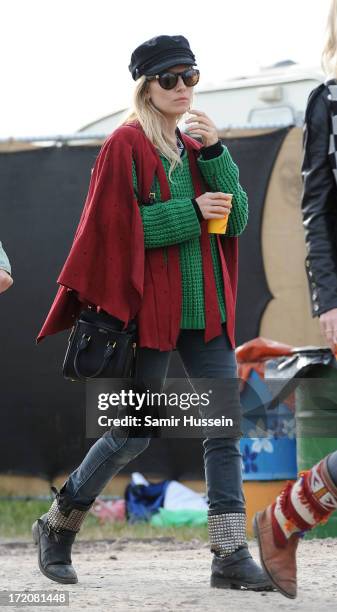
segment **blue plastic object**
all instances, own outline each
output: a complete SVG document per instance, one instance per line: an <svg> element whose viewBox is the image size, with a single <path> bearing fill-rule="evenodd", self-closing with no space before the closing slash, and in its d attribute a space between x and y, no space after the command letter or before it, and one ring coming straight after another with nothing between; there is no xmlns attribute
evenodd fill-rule
<svg viewBox="0 0 337 612"><path fill-rule="evenodd" d="M295 423L294 415L286 404L281 404L274 408L269 410L264 407L272 400L272 394L266 383L255 371L252 370L241 394L241 403L243 410L243 419L242 423L243 436L240 442L240 446L243 462L243 480L274 480L293 479L297 478L297 473Z"/></svg>
<svg viewBox="0 0 337 612"><path fill-rule="evenodd" d="M165 480L159 483L151 483L148 485L130 483L126 488L125 492L126 510L127 520L131 523L142 521L149 521L154 513L158 512L160 507L162 507L164 502L165 493L170 480Z"/></svg>

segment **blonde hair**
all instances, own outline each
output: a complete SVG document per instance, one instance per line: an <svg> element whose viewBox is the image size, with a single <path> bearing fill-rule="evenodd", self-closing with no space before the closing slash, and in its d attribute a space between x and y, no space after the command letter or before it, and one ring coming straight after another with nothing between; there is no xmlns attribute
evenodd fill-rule
<svg viewBox="0 0 337 612"><path fill-rule="evenodd" d="M326 28L325 42L321 58L321 65L326 75L333 77L337 77L337 0L331 0L331 1Z"/></svg>
<svg viewBox="0 0 337 612"><path fill-rule="evenodd" d="M116 126L119 127L133 121L138 120L146 135L152 143L166 159L170 162L169 175L169 180L171 180L171 175L173 171L178 165L182 165L182 161L177 149L174 145L167 141L164 131L165 121L165 116L153 105L152 101L147 98L148 82L143 74L138 80L133 95L133 103L132 107ZM183 113L177 117L177 122L183 117Z"/></svg>

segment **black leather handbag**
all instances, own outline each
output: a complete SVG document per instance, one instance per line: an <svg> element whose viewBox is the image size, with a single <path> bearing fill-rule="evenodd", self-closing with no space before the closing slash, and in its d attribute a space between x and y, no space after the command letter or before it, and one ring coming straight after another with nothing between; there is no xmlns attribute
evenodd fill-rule
<svg viewBox="0 0 337 612"><path fill-rule="evenodd" d="M98 312L88 309L81 312L70 334L63 366L63 376L73 381L85 381L95 378L125 378L134 377L135 369L137 338L137 326L135 321L130 321L126 329L122 330L124 323L120 320L103 311Z"/></svg>

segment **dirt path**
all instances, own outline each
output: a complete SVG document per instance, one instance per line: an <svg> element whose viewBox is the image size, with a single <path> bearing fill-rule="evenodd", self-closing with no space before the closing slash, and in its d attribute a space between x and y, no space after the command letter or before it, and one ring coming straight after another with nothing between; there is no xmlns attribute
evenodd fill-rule
<svg viewBox="0 0 337 612"><path fill-rule="evenodd" d="M277 593L260 593L214 589L209 588L210 563L211 557L207 545L198 541L178 542L169 538L147 541L121 539L116 541L84 542L78 541L73 547L73 562L79 577L79 584L62 586L45 578L37 567L36 548L31 543L0 543L0 578L1 590L33 591L38 590L68 590L70 597L70 608L32 605L26 608L30 610L56 610L69 609L73 612L87 610L91 612L111 610L124 612L134 610L138 612L191 611L213 612L219 610L238 612L242 609L251 612L289 610L308 612L321 610L327 612L337 610L337 540L330 539L302 542L298 561L299 569L299 597L295 600L289 600ZM253 542L249 549L257 560L257 546ZM23 611L24 607L10 606L2 609Z"/></svg>

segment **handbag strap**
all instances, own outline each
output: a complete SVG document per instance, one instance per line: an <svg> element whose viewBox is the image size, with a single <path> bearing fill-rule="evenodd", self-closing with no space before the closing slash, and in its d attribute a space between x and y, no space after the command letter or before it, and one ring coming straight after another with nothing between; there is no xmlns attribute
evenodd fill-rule
<svg viewBox="0 0 337 612"><path fill-rule="evenodd" d="M108 364L114 353L115 349L116 341L113 342L109 341L106 346L104 353L102 362L99 368L95 372L90 375L84 376L80 371L80 365L79 361L81 353L88 348L91 338L89 335L84 333L78 345L74 360L74 368L77 375L80 379L84 380L97 377L101 374L104 369Z"/></svg>

